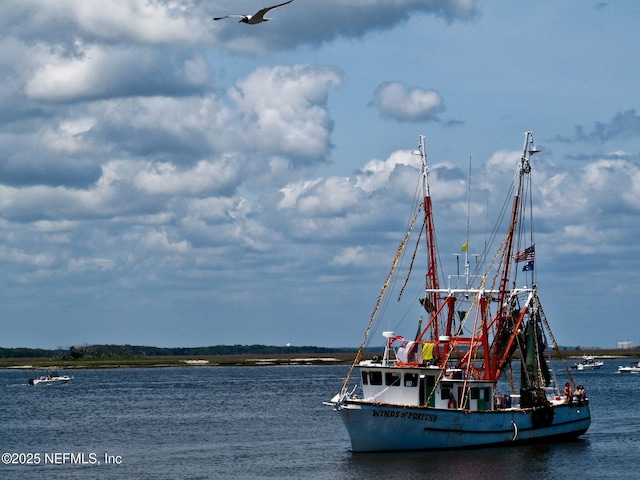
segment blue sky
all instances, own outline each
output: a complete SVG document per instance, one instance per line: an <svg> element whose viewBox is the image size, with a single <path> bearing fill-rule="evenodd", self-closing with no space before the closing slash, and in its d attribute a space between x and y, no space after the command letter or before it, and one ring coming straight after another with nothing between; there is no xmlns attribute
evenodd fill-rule
<svg viewBox="0 0 640 480"><path fill-rule="evenodd" d="M272 21L251 27L231 18L213 23L212 16L253 12L272 3L254 0L202 1L120 0L47 2L23 0L0 3L0 317L3 328L0 346L52 347L99 343L186 346L242 344L357 346L406 225L414 186L418 135L425 135L443 266L455 274L455 256L465 238L469 158L472 164L471 252L481 249L495 205L501 205L520 154L525 131L532 130L541 153L534 157L536 220L536 267L543 305L560 345L614 347L618 341L640 341L633 300L640 285L640 99L637 86L640 75L640 2L417 0L297 0L270 13ZM397 332L415 332L415 322L397 323Z"/></svg>

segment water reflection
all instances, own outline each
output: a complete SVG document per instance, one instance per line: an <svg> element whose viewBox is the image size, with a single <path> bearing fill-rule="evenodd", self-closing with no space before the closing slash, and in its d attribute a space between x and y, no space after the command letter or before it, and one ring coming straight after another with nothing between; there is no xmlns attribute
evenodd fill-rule
<svg viewBox="0 0 640 480"><path fill-rule="evenodd" d="M546 478L574 471L575 464L571 459L580 458L588 447L588 443L582 439L560 444L541 444L477 449L424 452L349 453L344 460L341 478L349 479L380 478L411 480L418 479L442 478L461 480L494 480L502 478Z"/></svg>

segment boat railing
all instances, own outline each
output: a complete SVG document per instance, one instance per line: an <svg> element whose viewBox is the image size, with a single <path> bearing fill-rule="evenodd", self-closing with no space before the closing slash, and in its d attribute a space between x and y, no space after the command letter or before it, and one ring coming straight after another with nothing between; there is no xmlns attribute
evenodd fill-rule
<svg viewBox="0 0 640 480"><path fill-rule="evenodd" d="M455 295L459 294L472 295L479 293L482 295L491 295L498 294L500 290L494 289L478 289L474 287L466 287L456 288L449 286L448 288L432 289L426 289L426 292L431 293L435 293L446 296L447 295ZM524 287L520 287L514 288L507 292L507 296L511 296L525 294L531 294L537 287L522 286Z"/></svg>

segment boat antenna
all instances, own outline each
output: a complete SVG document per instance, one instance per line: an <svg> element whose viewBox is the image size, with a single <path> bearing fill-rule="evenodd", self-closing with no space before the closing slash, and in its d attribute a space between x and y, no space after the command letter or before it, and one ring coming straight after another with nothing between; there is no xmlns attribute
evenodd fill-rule
<svg viewBox="0 0 640 480"><path fill-rule="evenodd" d="M469 282L469 260L468 256L469 246L470 215L471 191L471 155L469 158L468 199L467 210L466 237L464 245L465 259L465 287L467 291L470 287Z"/></svg>

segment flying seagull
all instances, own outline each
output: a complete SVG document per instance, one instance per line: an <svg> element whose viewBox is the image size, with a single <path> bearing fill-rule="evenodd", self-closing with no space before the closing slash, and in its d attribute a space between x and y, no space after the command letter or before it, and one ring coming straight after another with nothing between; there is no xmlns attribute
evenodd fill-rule
<svg viewBox="0 0 640 480"><path fill-rule="evenodd" d="M240 23L246 23L251 25L261 23L272 19L266 18L265 15L271 10L282 6L290 3L294 0L290 0L288 1L274 6L263 8L253 15L231 14L226 16L213 18L213 20L220 20L225 18L234 17L241 17Z"/></svg>

